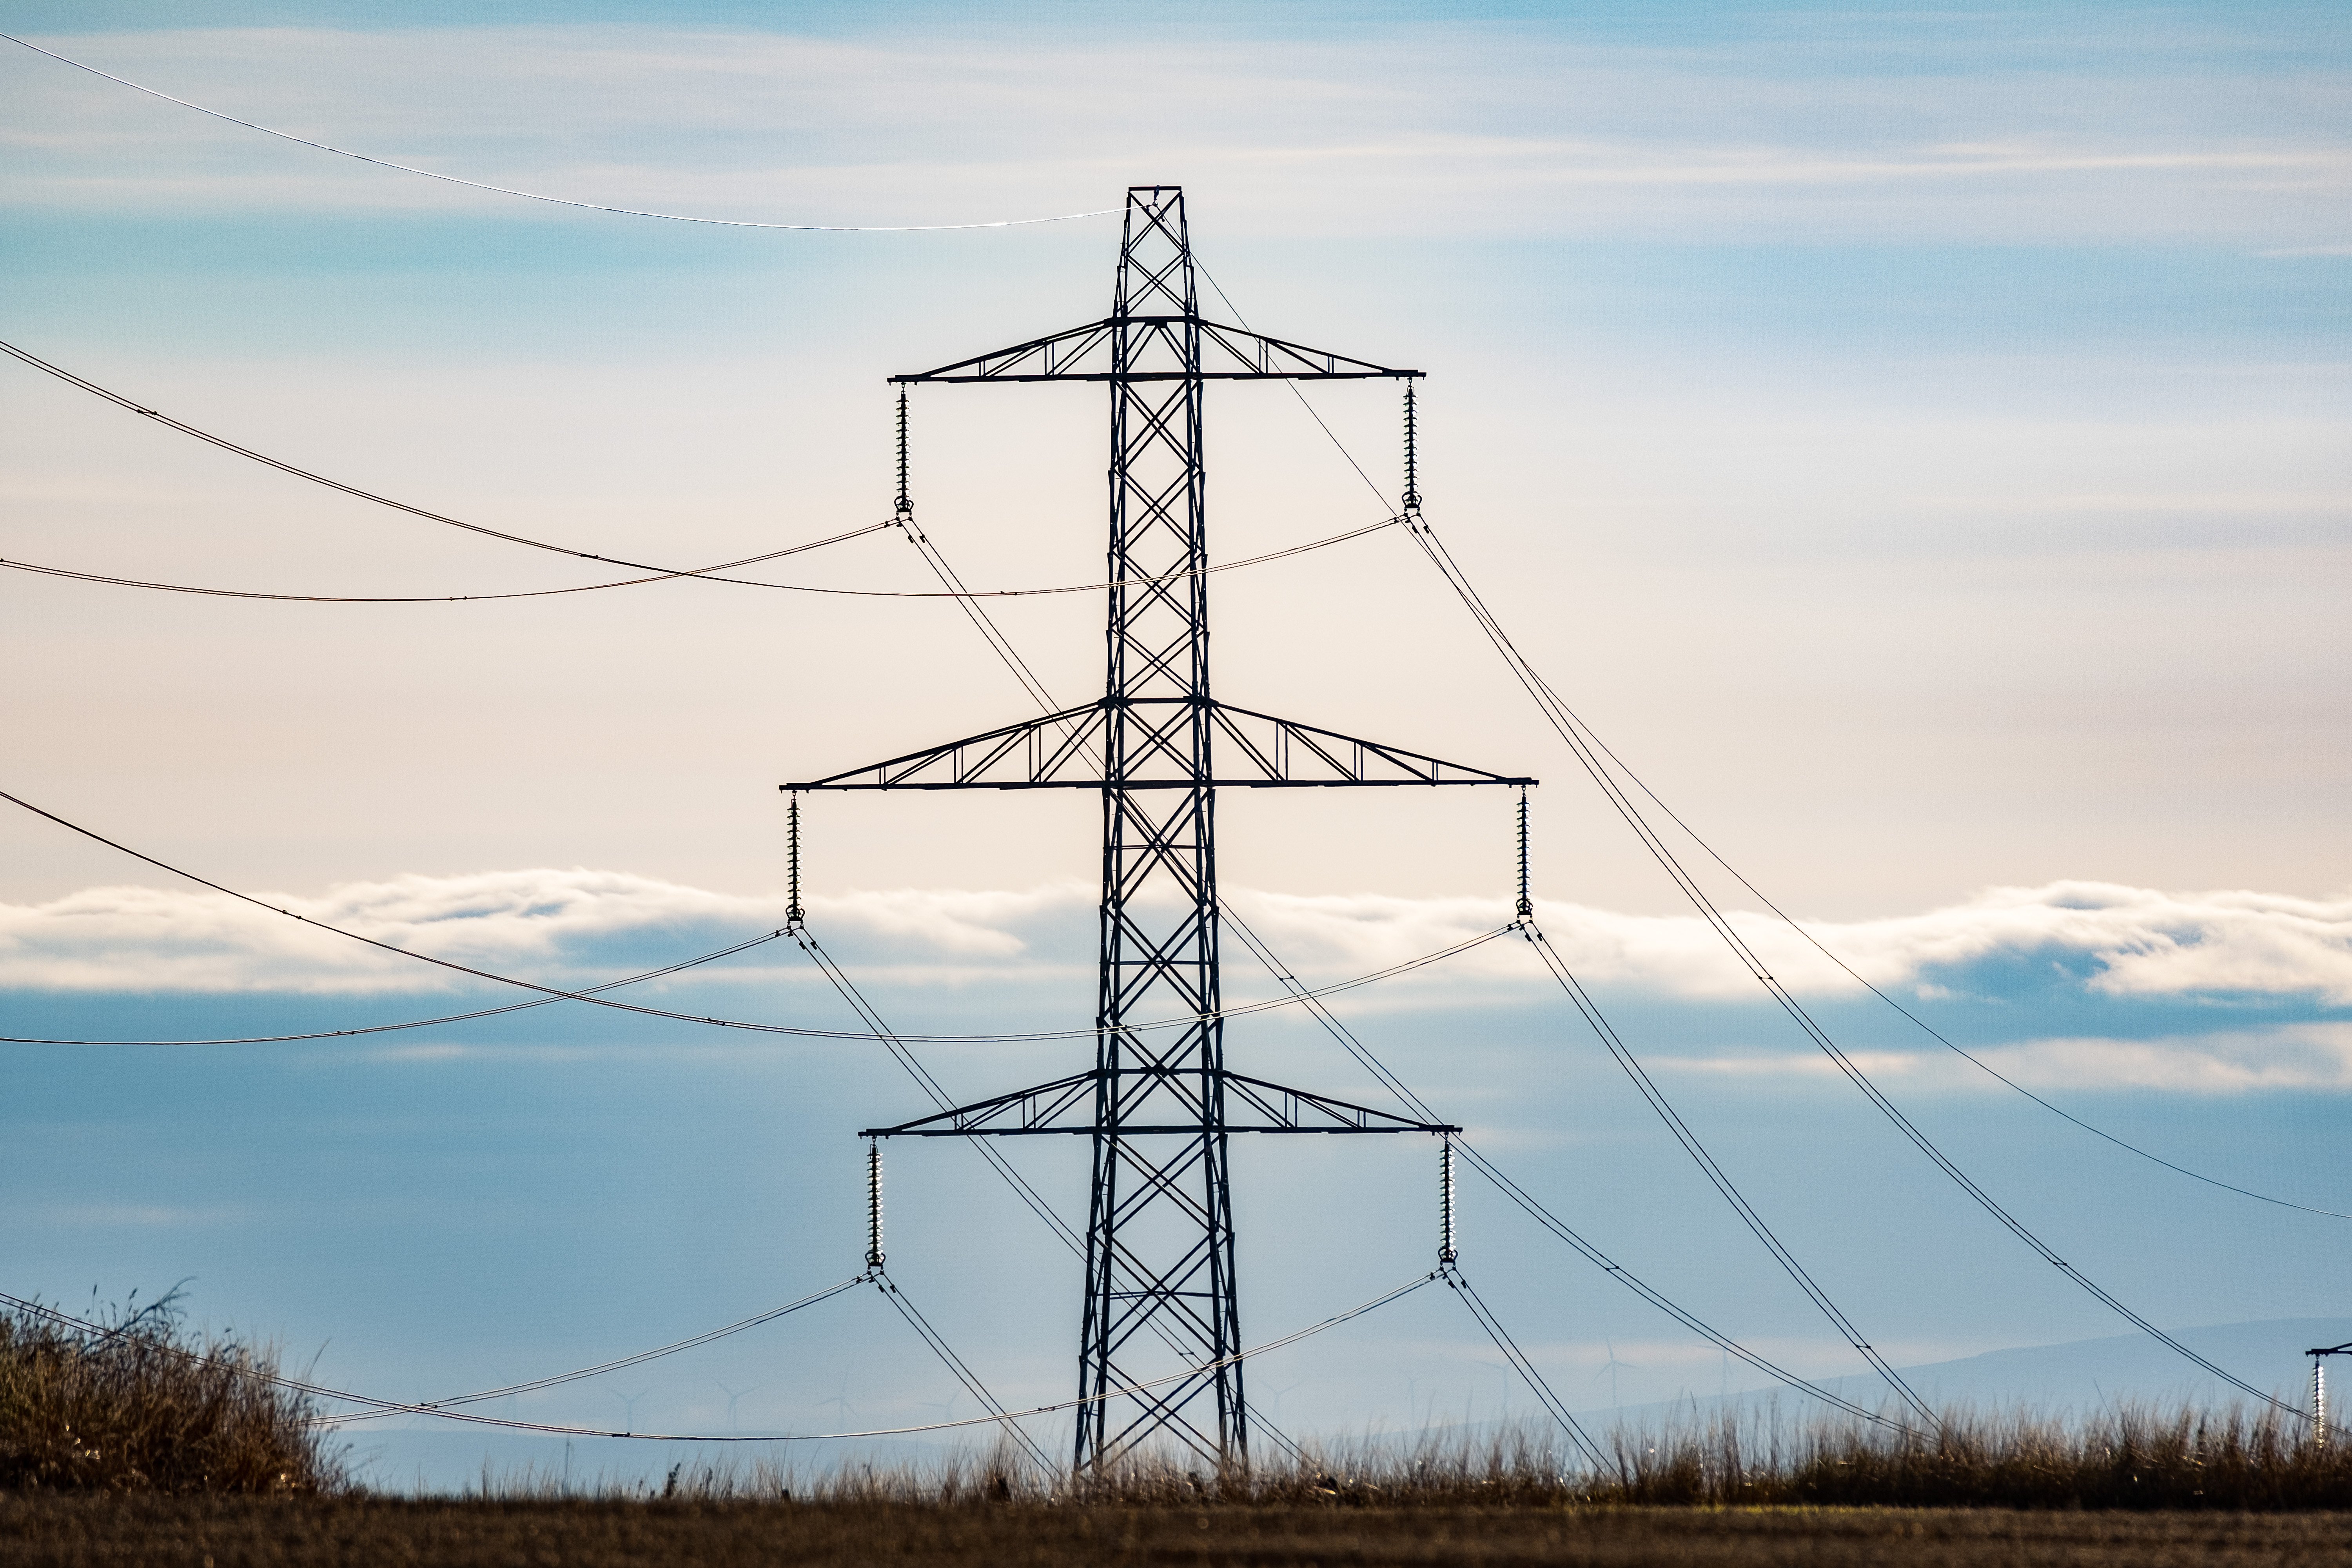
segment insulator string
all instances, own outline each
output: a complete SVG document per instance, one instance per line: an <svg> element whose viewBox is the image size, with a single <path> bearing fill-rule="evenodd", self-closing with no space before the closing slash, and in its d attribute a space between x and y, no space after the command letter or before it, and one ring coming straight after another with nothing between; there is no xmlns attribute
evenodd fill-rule
<svg viewBox="0 0 2352 1568"><path fill-rule="evenodd" d="M883 1169L878 1140L869 1139L867 1160L867 1246L866 1264L869 1269L881 1269L885 1262L883 1245Z"/></svg>
<svg viewBox="0 0 2352 1568"><path fill-rule="evenodd" d="M1441 1265L1451 1265L1457 1260L1455 1217L1455 1191L1454 1150L1451 1134L1441 1134L1440 1186L1440 1238L1439 1261Z"/></svg>
<svg viewBox="0 0 2352 1568"><path fill-rule="evenodd" d="M913 510L909 490L908 392L902 384L898 390L897 406L897 435L896 456L897 490L894 506L895 514L901 519L910 517Z"/></svg>
<svg viewBox="0 0 2352 1568"><path fill-rule="evenodd" d="M1519 918L1532 917L1533 912L1530 889L1529 853L1529 805L1527 789L1521 786L1517 807L1517 890L1515 911Z"/></svg>
<svg viewBox="0 0 2352 1568"><path fill-rule="evenodd" d="M804 923L805 913L802 900L802 829L799 791L788 794L788 836L787 855L788 897L785 915L787 930L796 930Z"/></svg>
<svg viewBox="0 0 2352 1568"><path fill-rule="evenodd" d="M1417 516L1421 510L1422 500L1417 483L1417 436L1416 378L1407 377L1404 385L1404 484L1399 510L1409 518Z"/></svg>

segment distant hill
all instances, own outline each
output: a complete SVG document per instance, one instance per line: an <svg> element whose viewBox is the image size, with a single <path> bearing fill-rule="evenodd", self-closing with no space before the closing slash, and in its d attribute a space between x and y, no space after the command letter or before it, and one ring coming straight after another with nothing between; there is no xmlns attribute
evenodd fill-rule
<svg viewBox="0 0 2352 1568"><path fill-rule="evenodd" d="M2168 1402L2225 1403L2242 1397L2146 1334L2136 1333L2053 1345L2017 1348L1901 1370L1906 1379L1931 1402L1967 1400L1980 1404L2025 1402L2042 1406L2092 1407L2119 1399ZM2302 1352L2313 1346L2352 1342L2352 1318L2272 1320L2169 1331L2183 1344L2254 1386L2300 1405L2307 1384L2309 1363ZM1835 1391L1850 1398L1876 1384L1872 1378L1841 1378Z"/></svg>
<svg viewBox="0 0 2352 1568"><path fill-rule="evenodd" d="M2022 1405L2048 1414L2086 1411L2116 1402L2225 1405L2246 1397L2210 1377L2147 1335L2133 1334L1997 1351L1950 1361L1898 1368L1905 1380L1932 1405ZM2309 1369L2305 1349L2352 1342L2352 1318L2302 1318L2231 1323L2168 1331L2189 1348L2252 1384L2299 1407L2305 1399ZM1636 1424L1654 1421L1672 1411L1710 1413L1725 1401L1709 1395L1577 1413L1602 1427L1620 1418ZM1854 1403L1874 1407L1889 1397L1884 1383L1869 1374L1821 1379L1822 1386ZM1751 1406L1773 1399L1793 1413L1812 1402L1784 1389L1731 1395L1731 1404ZM2339 1366L2340 1395L2330 1404L2352 1413L2352 1366Z"/></svg>

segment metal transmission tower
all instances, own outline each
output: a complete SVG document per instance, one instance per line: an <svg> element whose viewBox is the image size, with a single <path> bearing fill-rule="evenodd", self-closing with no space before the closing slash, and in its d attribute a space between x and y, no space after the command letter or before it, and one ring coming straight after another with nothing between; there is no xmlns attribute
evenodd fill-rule
<svg viewBox="0 0 2352 1568"><path fill-rule="evenodd" d="M1100 792L1103 816L1097 1057L1092 1069L898 1125L866 1130L865 1137L1087 1135L1093 1151L1082 1333L1076 1465L1097 1468L1164 1435L1220 1464L1247 1457L1227 1138L1234 1133L1457 1131L1245 1076L1227 1068L1223 1028L1214 820L1219 788L1533 784L1227 705L1210 693L1202 403L1209 381L1410 378L1416 375L1208 321L1200 314L1181 188L1139 185L1128 193L1113 310L1107 319L892 382L897 384L1091 381L1109 384L1111 443L1106 689L1100 700L784 789L789 791L1079 788Z"/></svg>

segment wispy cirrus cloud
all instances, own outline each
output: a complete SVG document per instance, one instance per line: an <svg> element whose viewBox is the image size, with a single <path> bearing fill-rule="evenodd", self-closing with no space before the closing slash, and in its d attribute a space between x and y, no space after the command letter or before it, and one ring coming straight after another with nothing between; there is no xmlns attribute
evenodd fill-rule
<svg viewBox="0 0 2352 1568"><path fill-rule="evenodd" d="M1738 229L1793 237L1958 229L2011 237L2229 237L2279 249L2341 242L2326 200L2352 190L2352 143L2318 129L2346 89L2324 59L2294 70L2135 24L2126 70L2098 47L2064 48L2029 69L1993 57L1962 70L1930 17L1901 40L1830 30L1728 53L1703 43L1635 47L1579 37L1570 26L1399 24L1337 37L1107 41L1058 35L800 37L750 30L576 26L394 29L187 29L41 39L63 53L227 112L379 156L583 200L782 221L923 222L1027 216L1095 204L1146 165L1219 191L1221 217L1246 227L1504 234ZM11 200L79 207L114 204L476 210L496 198L287 147L27 55L0 60L24 111L0 126L16 157Z"/></svg>

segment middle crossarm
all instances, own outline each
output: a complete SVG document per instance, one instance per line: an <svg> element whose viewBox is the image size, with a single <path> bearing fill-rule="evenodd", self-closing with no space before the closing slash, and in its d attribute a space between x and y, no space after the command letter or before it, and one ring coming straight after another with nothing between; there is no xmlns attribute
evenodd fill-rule
<svg viewBox="0 0 2352 1568"><path fill-rule="evenodd" d="M1492 784L1533 786L1532 777L1505 775L1203 699L1171 697L1129 700L1125 775L1113 782L1103 777L1101 738L1118 700L1108 700L1004 727L812 781L780 785L785 791L1085 788L1312 787ZM1192 773L1184 743L1196 703L1206 705L1215 734L1216 774L1203 779Z"/></svg>
<svg viewBox="0 0 2352 1568"><path fill-rule="evenodd" d="M1093 1120L1097 1086L1105 1074L1098 1068L952 1109L903 1124L861 1130L859 1137L1014 1136L1092 1133L1101 1130ZM1221 1069L1213 1070L1225 1088L1228 1114L1217 1126L1225 1132L1297 1133L1458 1133L1460 1126L1423 1121ZM1126 1135L1199 1133L1202 1125L1196 1102L1198 1073L1129 1068L1118 1073L1125 1112L1117 1131ZM1237 1104L1257 1113L1234 1119L1229 1110Z"/></svg>

